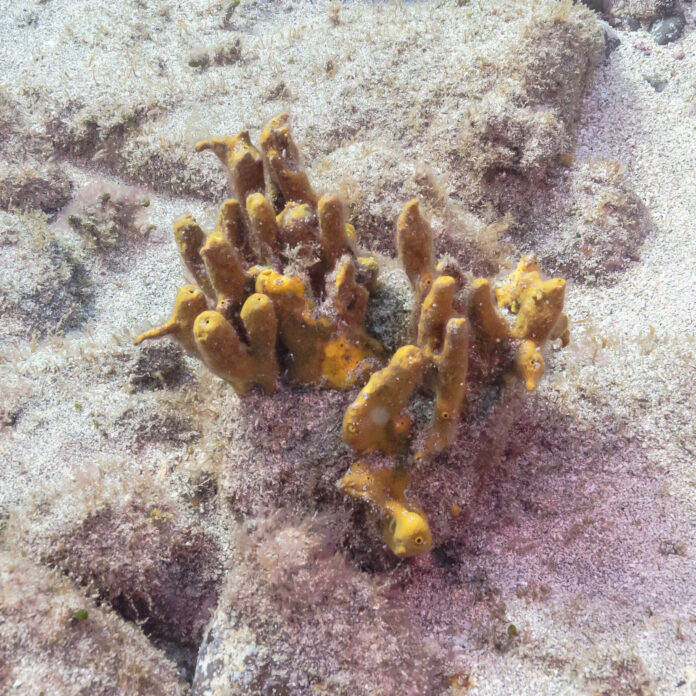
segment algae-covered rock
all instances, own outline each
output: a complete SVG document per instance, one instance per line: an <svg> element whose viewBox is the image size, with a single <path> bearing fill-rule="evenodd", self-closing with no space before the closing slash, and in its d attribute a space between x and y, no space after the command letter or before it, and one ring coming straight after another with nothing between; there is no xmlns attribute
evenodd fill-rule
<svg viewBox="0 0 696 696"><path fill-rule="evenodd" d="M2 147L0 154L0 208L8 210L29 211L40 210L46 213L53 213L59 210L70 200L72 189L72 181L59 164L52 160L53 151L51 145L33 131L28 132L27 114L7 91L0 92L0 140Z"/></svg>
<svg viewBox="0 0 696 696"><path fill-rule="evenodd" d="M56 572L34 564L19 554L2 551L0 555L0 689L3 694L72 696L78 693L88 693L97 696L119 696L123 694L147 694L153 696L182 696L187 692L175 666L143 636L137 627L127 624L116 614L99 606Z"/></svg>
<svg viewBox="0 0 696 696"><path fill-rule="evenodd" d="M7 280L0 286L0 340L11 341L20 339L25 340L65 331L78 327L87 320L93 292L86 267L76 252L59 239L48 226L45 217L40 213L25 215L0 213L0 265Z"/></svg>
<svg viewBox="0 0 696 696"><path fill-rule="evenodd" d="M606 11L612 16L620 18L632 17L641 20L645 20L652 21L659 17L664 17L673 13L678 7L678 0L606 0Z"/></svg>
<svg viewBox="0 0 696 696"><path fill-rule="evenodd" d="M491 90L469 108L464 120L460 143L460 151L465 165L474 174L472 184L485 197L507 205L528 186L541 183L551 168L555 166L560 156L570 148L573 138L573 128L584 91L601 56L604 42L597 22L588 9L565 2L538 2L529 20L522 28L519 42L510 48L503 62L504 80L499 80Z"/></svg>
<svg viewBox="0 0 696 696"><path fill-rule="evenodd" d="M282 513L256 521L255 528L236 539L235 572L230 575L221 603L203 640L192 689L195 696L225 693L235 696L297 696L321 691L338 696L362 696L399 693L411 696L446 693L441 684L442 662L414 627L407 608L389 598L390 589L369 574L358 570L337 553L335 531L338 520L330 516L320 516L302 522Z"/></svg>
<svg viewBox="0 0 696 696"><path fill-rule="evenodd" d="M685 21L683 16L670 16L659 19L652 25L650 32L656 44L663 45L677 40L681 36L685 26Z"/></svg>
<svg viewBox="0 0 696 696"><path fill-rule="evenodd" d="M197 646L203 630L217 602L217 586L220 578L219 551L213 539L184 516L183 510L173 503L136 497L132 502L116 502L108 504L83 519L74 527L65 529L55 537L44 554L46 560L89 588L127 620L140 623L147 635L160 638L185 647Z"/></svg>
<svg viewBox="0 0 696 696"><path fill-rule="evenodd" d="M20 164L15 162L11 163L0 160L0 208L24 210L40 210L47 213L53 213L61 209L70 200L72 191L72 184L69 178L56 163L41 163L36 160L26 160Z"/></svg>
<svg viewBox="0 0 696 696"><path fill-rule="evenodd" d="M138 351L129 370L129 384L134 392L164 389L178 389L191 380L192 372L186 363L183 350L175 344L151 344Z"/></svg>
<svg viewBox="0 0 696 696"><path fill-rule="evenodd" d="M96 160L112 174L123 178L130 183L146 185L160 191L198 196L210 200L224 196L224 186L217 177L215 167L193 156L187 144L167 133L157 136L151 135L152 125L163 117L164 111L155 103L143 103L136 99L125 101L114 97L87 104L83 99L70 99L52 104L45 118L45 134L55 152L80 161Z"/></svg>
<svg viewBox="0 0 696 696"><path fill-rule="evenodd" d="M571 169L568 186L562 189L568 197L562 202L561 223L557 232L548 239L549 248L544 262L552 268L557 269L576 281L588 284L613 284L620 279L621 273L639 260L641 247L652 226L649 211L628 182L622 165L618 161L607 159L593 159L579 162ZM572 201L569 211L567 201Z"/></svg>
<svg viewBox="0 0 696 696"><path fill-rule="evenodd" d="M150 203L148 196L134 188L122 187L106 182L93 182L78 190L74 202L65 210L65 222L83 241L86 248L90 249L114 262L125 253L128 246L135 246L146 239L153 228L147 221L147 209Z"/></svg>

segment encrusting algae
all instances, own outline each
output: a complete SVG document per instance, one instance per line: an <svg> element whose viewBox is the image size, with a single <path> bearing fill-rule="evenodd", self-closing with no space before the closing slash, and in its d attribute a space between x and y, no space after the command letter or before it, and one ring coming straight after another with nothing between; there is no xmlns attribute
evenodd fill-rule
<svg viewBox="0 0 696 696"><path fill-rule="evenodd" d="M207 235L190 215L174 223L174 237L190 284L177 293L173 315L163 326L143 333L134 343L169 335L243 396L256 387L272 395L281 380L343 390L363 386L343 416L342 439L360 456L398 458L399 466L373 467L358 460L339 483L340 490L353 497L370 501L385 520L383 539L396 556L407 557L429 550L432 540L426 513L404 495L410 479L402 463L419 462L446 449L454 442L470 389L507 374L518 376L531 391L545 371L542 352L547 342L559 339L564 347L569 341L568 319L563 312L565 280L543 278L534 255L525 256L502 284L487 278L467 278L454 261L435 263L432 232L415 198L407 203L396 223L396 246L399 260L415 297L409 327L411 341L389 357L381 344L367 333L365 326L369 297L379 287L379 267L376 257L359 253L354 228L346 222L343 201L336 195L314 193L290 133L287 114L281 114L264 126L258 151L246 131L229 138L215 138L197 143L196 152L212 150L227 168L235 197L223 202L215 229ZM416 391L433 399L432 420L414 436L409 404ZM416 441L421 449L410 451Z"/></svg>

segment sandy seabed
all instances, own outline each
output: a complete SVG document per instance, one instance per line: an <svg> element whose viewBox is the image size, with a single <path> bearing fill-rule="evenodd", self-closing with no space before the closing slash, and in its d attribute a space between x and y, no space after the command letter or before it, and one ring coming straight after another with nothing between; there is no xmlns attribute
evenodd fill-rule
<svg viewBox="0 0 696 696"><path fill-rule="evenodd" d="M311 2L0 0L0 463L0 692L10 694L564 694L696 694L696 438L694 433L696 353L696 40L693 3L676 4L687 23L681 39L656 45L647 14L631 32L613 16L614 30L588 10L555 1ZM136 349L133 336L167 318L182 275L170 224L188 213L210 230L226 192L226 175L213 155L193 153L196 140L248 130L256 142L264 122L287 110L313 186L342 194L362 245L383 254L383 280L409 301L402 275L391 262L395 219L405 201L417 195L433 226L436 250L453 254L467 272L496 274L534 250L548 272L568 277L565 310L571 319L572 343L547 355L547 372L533 394L512 387L443 455L414 475L414 493L429 514L436 539L433 552L399 564L383 549L368 510L340 497L333 484L352 462L340 435L340 418L352 395L284 387L276 397L240 397L168 342Z"/></svg>

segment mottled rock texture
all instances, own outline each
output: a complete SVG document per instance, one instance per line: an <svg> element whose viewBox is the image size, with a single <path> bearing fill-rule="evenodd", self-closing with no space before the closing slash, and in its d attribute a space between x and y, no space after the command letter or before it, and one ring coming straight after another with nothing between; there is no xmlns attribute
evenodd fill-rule
<svg viewBox="0 0 696 696"><path fill-rule="evenodd" d="M75 589L74 585L54 571L38 566L16 554L0 551L0 692L25 696L52 694L59 696L87 693L97 696L115 696L123 694L150 694L154 696L182 696L188 691L174 666L161 652L152 646L136 626L126 624L114 613L97 606L94 601Z"/></svg>
<svg viewBox="0 0 696 696"><path fill-rule="evenodd" d="M125 619L139 624L147 635L189 647L198 645L204 628L217 602L220 575L219 550L211 537L180 518L182 511L173 505L157 507L156 502L136 499L128 504L110 504L81 520L79 525L57 535L43 555L45 561L61 569L77 582L87 587Z"/></svg>
<svg viewBox="0 0 696 696"><path fill-rule="evenodd" d="M8 279L0 288L0 341L30 340L33 335L38 338L76 328L87 320L93 295L92 283L78 249L72 248L54 234L42 212L22 215L0 212L0 262Z"/></svg>

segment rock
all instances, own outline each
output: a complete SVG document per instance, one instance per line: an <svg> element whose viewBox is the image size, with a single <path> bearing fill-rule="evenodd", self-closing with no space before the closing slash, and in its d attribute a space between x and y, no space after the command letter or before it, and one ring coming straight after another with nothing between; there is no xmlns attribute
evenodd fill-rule
<svg viewBox="0 0 696 696"><path fill-rule="evenodd" d="M241 57L241 40L237 38L231 42L219 45L209 50L203 49L198 49L191 52L188 61L189 66L195 68L204 69L213 65L220 66L230 65L239 61Z"/></svg>
<svg viewBox="0 0 696 696"><path fill-rule="evenodd" d="M569 13L564 19L546 18L538 14L533 16L526 26L521 39L507 58L507 68L512 78L519 82L524 95L524 102L535 108L543 107L555 111L565 128L569 129L577 117L584 91L601 56L602 38L597 25L592 16L579 10Z"/></svg>
<svg viewBox="0 0 696 696"><path fill-rule="evenodd" d="M335 506L341 495L334 484L349 466L345 458L345 446L339 433L347 399L341 391L295 390L282 388L270 398L254 393L247 394L243 401L226 395L224 405L226 411L225 426L215 433L215 440L224 439L227 443L220 469L219 482L221 497L229 506L229 512L236 518L257 515L268 509L286 508L305 515L326 505ZM200 447L210 446L201 441Z"/></svg>
<svg viewBox="0 0 696 696"><path fill-rule="evenodd" d="M603 21L599 23L604 37L605 46L604 51L605 59L608 59L612 52L616 50L621 43L619 36L609 24Z"/></svg>
<svg viewBox="0 0 696 696"><path fill-rule="evenodd" d="M222 66L234 64L240 60L242 55L241 42L239 38L237 38L230 43L218 46L213 53L212 63L215 65Z"/></svg>
<svg viewBox="0 0 696 696"><path fill-rule="evenodd" d="M406 276L402 269L394 267L381 269L380 280L376 292L369 297L366 327L370 335L375 337L391 352L395 352L400 346L405 345L409 342L408 332L410 312L413 304L413 296Z"/></svg>
<svg viewBox="0 0 696 696"><path fill-rule="evenodd" d="M657 74L651 75L644 75L644 79L652 86L655 91L659 93L663 91L667 83L667 79L662 76Z"/></svg>
<svg viewBox="0 0 696 696"><path fill-rule="evenodd" d="M133 182L178 195L192 195L207 200L219 201L225 197L227 181L220 165L207 158L202 158L194 152L192 143L183 143L169 132L166 124L157 124L161 137L156 139L148 135L140 135L124 141L121 150L114 156L113 167L115 172Z"/></svg>
<svg viewBox="0 0 696 696"><path fill-rule="evenodd" d="M382 139L338 146L311 170L310 176L318 189L337 191L341 194L348 208L348 218L357 231L359 244L365 248L389 254L393 254L395 224L404 198L415 195L416 191L412 187L415 166L402 151ZM349 138L350 134L327 133L326 137L335 142Z"/></svg>
<svg viewBox="0 0 696 696"><path fill-rule="evenodd" d="M154 227L147 222L146 210L149 206L149 198L140 192L137 188L115 185L109 182L92 181L77 191L74 200L66 210L66 222L82 239L86 247L116 263L122 262L126 245L136 244L146 239Z"/></svg>
<svg viewBox="0 0 696 696"><path fill-rule="evenodd" d="M168 444L174 446L194 442L201 438L201 432L195 421L184 412L177 412L173 407L167 407L166 403L152 405L148 408L137 408L127 409L115 420L115 426L130 433L135 446L138 447L148 443ZM158 405L159 409L155 410Z"/></svg>
<svg viewBox="0 0 696 696"><path fill-rule="evenodd" d="M510 88L507 93L499 91L488 93L480 103L470 109L463 125L461 143L463 161L468 170L475 172L482 181L491 183L512 176L535 182L542 180L559 155L568 145L568 135L557 111L551 108L527 104L528 97L524 90Z"/></svg>
<svg viewBox="0 0 696 696"><path fill-rule="evenodd" d="M142 346L134 359L129 382L133 392L152 390L178 388L193 374L186 364L184 352L179 345L171 341L159 343L149 343Z"/></svg>
<svg viewBox="0 0 696 696"><path fill-rule="evenodd" d="M623 167L618 161L607 159L593 159L577 163L571 174L569 200L574 201L561 226L561 235L556 244L552 244L545 261L557 272L580 283L609 285L616 281L627 267L639 259L641 246L650 229L650 216L645 206L626 181Z"/></svg>
<svg viewBox="0 0 696 696"><path fill-rule="evenodd" d="M203 50L198 50L191 53L188 60L188 66L196 68L206 68L210 63L210 57L207 51Z"/></svg>
<svg viewBox="0 0 696 696"><path fill-rule="evenodd" d="M603 0L581 0L581 3L587 7L592 10L600 13L604 11L604 4Z"/></svg>
<svg viewBox="0 0 696 696"><path fill-rule="evenodd" d="M574 6L573 10L560 17L546 17L539 11L533 13L513 51L506 56L503 69L507 77L500 81L477 102L473 102L465 114L460 133L459 152L462 170L470 173L468 185L471 192L479 191L481 198L490 200L498 211L510 212L519 217L524 216L531 189L541 185L562 154L568 150L572 142L572 125L576 120L583 94L595 67L604 53L605 43L595 18L586 7Z"/></svg>
<svg viewBox="0 0 696 696"><path fill-rule="evenodd" d="M639 19L635 17L630 16L617 21L616 26L619 28L629 31L636 31L641 29L641 23Z"/></svg>
<svg viewBox="0 0 696 696"><path fill-rule="evenodd" d="M67 175L56 165L52 163L41 163L35 160L28 160L19 165L12 163L6 163L0 164L0 208L8 209L12 208L22 210L40 210L47 213L53 213L59 210L70 200L72 187L72 183Z"/></svg>
<svg viewBox="0 0 696 696"><path fill-rule="evenodd" d="M627 18L631 17L640 20L653 21L657 18L669 16L675 13L677 5L676 0L606 0L605 9L610 16L618 18Z"/></svg>
<svg viewBox="0 0 696 696"><path fill-rule="evenodd" d="M269 519L256 519L254 533L242 535L234 546L245 551L235 559L235 572L230 574L222 602L211 621L202 642L192 688L193 696L224 694L231 696L291 696L323 692L335 696L367 696L371 694L400 694L407 696L443 693L441 671L444 665L420 636L408 606L401 605L386 588L386 583L356 569L337 552L333 540L338 520L322 515L297 523L278 514Z"/></svg>
<svg viewBox="0 0 696 696"><path fill-rule="evenodd" d="M44 124L44 138L48 140L55 151L80 160L98 160L109 172L135 184L143 184L152 189L180 195L199 196L206 200L218 200L225 196L226 184L225 176L209 159L197 157L192 142L182 142L181 138L173 135L171 126L161 105L154 100L148 103L132 99L126 101L108 98L97 103L89 103L77 100L57 101L47 106Z"/></svg>
<svg viewBox="0 0 696 696"><path fill-rule="evenodd" d="M1 94L0 99L0 141L2 145L0 152L0 208L25 211L38 210L48 213L54 213L65 205L71 197L72 182L59 165L52 160L53 154L52 146L31 130L27 123L26 111L7 94Z"/></svg>
<svg viewBox="0 0 696 696"><path fill-rule="evenodd" d="M681 36L685 26L685 21L683 16L676 15L657 20L650 29L650 33L654 40L659 45L663 45L675 41Z"/></svg>
<svg viewBox="0 0 696 696"><path fill-rule="evenodd" d="M0 284L0 340L29 339L33 336L40 337L77 327L86 321L92 297L92 287L86 269L76 253L55 236L42 213L21 216L0 212L0 264L4 275L13 281Z"/></svg>
<svg viewBox="0 0 696 696"><path fill-rule="evenodd" d="M281 80L273 86L268 89L264 98L265 101L285 100L290 99L292 95L285 82Z"/></svg>
<svg viewBox="0 0 696 696"><path fill-rule="evenodd" d="M45 556L48 561L91 588L126 620L139 622L147 634L186 647L197 646L209 617L217 602L217 586L220 575L217 546L207 534L186 519L179 506L142 496L130 501L115 502L91 514L57 536Z"/></svg>
<svg viewBox="0 0 696 696"><path fill-rule="evenodd" d="M677 0L654 0L655 9L656 13L660 16L666 16L674 12L677 8Z"/></svg>
<svg viewBox="0 0 696 696"><path fill-rule="evenodd" d="M151 696L182 696L187 692L174 664L149 642L136 627L125 623L116 615L99 607L70 583L55 572L34 564L19 554L3 551L0 555L0 690L2 694L68 696L79 694L147 694Z"/></svg>
<svg viewBox="0 0 696 696"><path fill-rule="evenodd" d="M34 394L34 390L30 381L16 375L11 379L4 379L0 392L0 431L5 427L14 427L21 417L26 405L31 399Z"/></svg>

